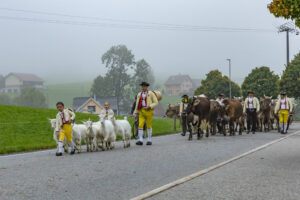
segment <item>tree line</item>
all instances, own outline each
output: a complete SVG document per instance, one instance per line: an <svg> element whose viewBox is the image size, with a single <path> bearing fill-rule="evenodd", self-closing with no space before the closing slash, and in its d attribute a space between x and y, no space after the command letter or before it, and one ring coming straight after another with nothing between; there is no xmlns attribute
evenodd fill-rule
<svg viewBox="0 0 300 200"><path fill-rule="evenodd" d="M283 72L281 78L272 71L267 66L257 67L252 70L245 78L241 86L241 87L236 83L232 81L232 96L240 97L241 96L246 97L249 90L253 90L257 97L271 96L276 99L280 91L285 91L289 97L300 98L300 52L294 58L286 67ZM217 70L213 70L206 74L206 79L202 80L201 84L202 85L195 90L195 95L204 94L211 98L216 98L219 93L223 93L227 98L229 95L229 79L227 76L223 76L221 72Z"/></svg>
<svg viewBox="0 0 300 200"><path fill-rule="evenodd" d="M108 51L103 54L101 59L107 70L106 74L97 76L94 80L90 93L91 96L95 95L98 97L107 97L112 96L117 99L117 103L118 111L128 112L131 104L140 90L139 84L143 81L147 81L153 86L155 80L152 69L148 62L144 58L136 61L134 54L124 45L120 45L116 46L112 46Z"/></svg>

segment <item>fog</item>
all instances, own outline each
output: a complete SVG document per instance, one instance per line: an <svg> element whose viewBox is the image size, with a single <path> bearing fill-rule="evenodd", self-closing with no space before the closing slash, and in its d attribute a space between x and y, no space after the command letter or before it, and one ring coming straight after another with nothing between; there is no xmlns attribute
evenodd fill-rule
<svg viewBox="0 0 300 200"><path fill-rule="evenodd" d="M109 21L98 20L89 18L65 17L57 15L49 15L0 9L0 24L1 28L0 47L0 74L6 75L10 72L34 73L40 76L49 83L81 82L93 80L97 74L105 73L105 68L101 61L101 56L113 45L124 44L131 49L137 60L143 58L151 65L158 79L164 79L171 74L190 74L192 78L203 78L207 72L213 69L218 69L228 75L228 65L227 58L232 58L232 79L239 82L255 67L263 65L268 66L279 75L283 71L286 60L286 46L285 33L277 33L277 27L287 21L273 17L269 12L267 8L268 1L256 0L212 0L208 1L198 0L101 0L91 0L87 1L79 0L46 0L42 1L34 0L1 0L0 8L19 9L62 14L114 19ZM196 31L177 29L162 30L154 26L149 28L139 28L143 23L135 24L129 27L122 21L115 20L127 20L157 23L208 27L253 28L255 31ZM27 21L29 18L39 20L58 20L95 23L105 23L106 26L81 25ZM290 34L290 51L291 59L300 49L300 35ZM112 27L112 24L121 24L122 26Z"/></svg>

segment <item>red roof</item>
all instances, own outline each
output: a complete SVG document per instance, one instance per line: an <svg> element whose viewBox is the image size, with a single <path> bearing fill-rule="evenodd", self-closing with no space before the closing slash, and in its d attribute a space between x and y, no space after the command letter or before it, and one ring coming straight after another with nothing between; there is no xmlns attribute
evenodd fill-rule
<svg viewBox="0 0 300 200"><path fill-rule="evenodd" d="M39 82L43 82L43 80L37 76L33 74L17 73L10 73L8 76L12 75L17 77L18 78L23 81Z"/></svg>

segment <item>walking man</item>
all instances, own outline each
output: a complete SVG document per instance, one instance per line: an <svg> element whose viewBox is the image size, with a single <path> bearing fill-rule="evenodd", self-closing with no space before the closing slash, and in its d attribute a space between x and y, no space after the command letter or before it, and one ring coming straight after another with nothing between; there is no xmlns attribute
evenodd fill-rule
<svg viewBox="0 0 300 200"><path fill-rule="evenodd" d="M224 94L222 93L220 93L217 98L216 101L221 105L219 106L223 106Z"/></svg>
<svg viewBox="0 0 300 200"><path fill-rule="evenodd" d="M254 93L253 91L249 91L248 93L248 97L245 100L244 107L243 109L244 115L247 115L247 134L249 134L251 128L252 133L255 134L257 121L257 112L259 112L260 108L260 104L258 99L255 96L254 98Z"/></svg>
<svg viewBox="0 0 300 200"><path fill-rule="evenodd" d="M275 114L278 114L279 112L279 120L281 132L281 134L286 134L287 132L287 125L289 116L293 109L293 105L291 101L286 97L286 93L285 92L281 92L280 94L280 98L277 102L276 106L275 107Z"/></svg>
<svg viewBox="0 0 300 200"><path fill-rule="evenodd" d="M65 137L71 148L71 153L69 154L73 155L75 153L75 149L74 144L72 140L72 129L71 122L75 120L75 113L73 112L69 109L65 109L64 107L64 103L62 102L58 102L56 105L58 111L59 111L56 117L56 126L55 131L56 129L56 135L58 138L59 139L58 144L58 150L59 150L56 154L56 156L62 156L63 148L63 143L65 139Z"/></svg>
<svg viewBox="0 0 300 200"><path fill-rule="evenodd" d="M143 128L146 121L148 138L146 144L148 145L152 145L152 138L151 140L152 134L152 126L153 110L156 105L157 107L158 101L156 95L151 91L147 90L150 84L146 82L143 82L139 85L141 85L142 91L137 95L136 102L135 113L138 114L139 118L139 131L138 129L139 137L139 141L135 144L138 145L143 145Z"/></svg>
<svg viewBox="0 0 300 200"><path fill-rule="evenodd" d="M179 115L181 119L182 129L182 134L180 135L184 136L186 135L187 125L187 114L186 109L188 105L189 98L186 94L182 96L182 100L179 107Z"/></svg>

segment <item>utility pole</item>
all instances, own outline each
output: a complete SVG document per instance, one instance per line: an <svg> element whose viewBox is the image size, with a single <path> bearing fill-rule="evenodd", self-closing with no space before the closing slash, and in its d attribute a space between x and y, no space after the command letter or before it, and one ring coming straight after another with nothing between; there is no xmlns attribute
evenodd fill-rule
<svg viewBox="0 0 300 200"><path fill-rule="evenodd" d="M231 84L231 59L227 59L227 60L229 63L229 96L231 100L232 97Z"/></svg>
<svg viewBox="0 0 300 200"><path fill-rule="evenodd" d="M296 27L293 23L289 22L289 23L282 24L278 29L278 31L279 33L284 32L286 32L286 61L287 59L286 63L286 67L288 65L290 61L289 50L289 33L297 32L296 33L296 35L299 35L299 32Z"/></svg>

